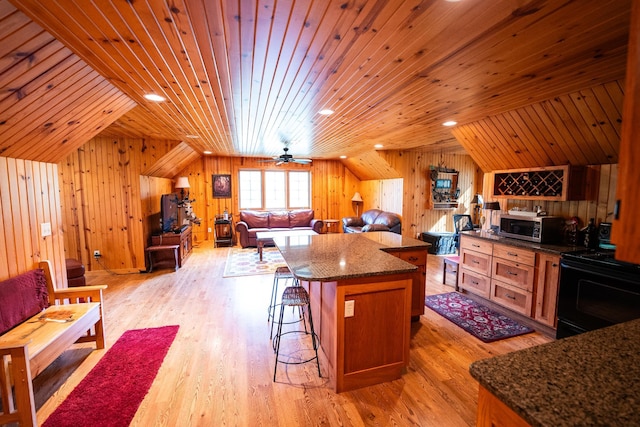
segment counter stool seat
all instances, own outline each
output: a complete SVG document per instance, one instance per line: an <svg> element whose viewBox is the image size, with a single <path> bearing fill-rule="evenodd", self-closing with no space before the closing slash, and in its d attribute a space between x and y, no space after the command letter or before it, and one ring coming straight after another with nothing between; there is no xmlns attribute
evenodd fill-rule
<svg viewBox="0 0 640 427"><path fill-rule="evenodd" d="M268 321L272 321L271 326L270 340L273 336L273 325L275 322L275 311L276 307L280 305L277 301L278 297L278 290L281 279L285 281L285 286L291 279L293 285L297 286L298 284L297 280L288 267L284 266L280 266L282 267L277 267L274 273L274 277L272 287L272 292L270 302L268 309Z"/></svg>
<svg viewBox="0 0 640 427"><path fill-rule="evenodd" d="M294 365L306 363L315 360L316 362L319 376L322 377L319 364L317 336L315 332L313 322L309 295L303 286L289 286L283 291L278 326L274 340L276 357L275 358L274 375L273 380L275 383L278 363ZM312 345L315 355L305 360L292 361L280 359L280 347L282 335L292 334L297 333L311 334ZM282 332L284 311L288 306L293 307L298 307L302 309L302 319L295 322L288 323L297 323L304 320L304 316L305 306L308 319L309 327L310 331L307 333L306 322L303 330L294 330Z"/></svg>

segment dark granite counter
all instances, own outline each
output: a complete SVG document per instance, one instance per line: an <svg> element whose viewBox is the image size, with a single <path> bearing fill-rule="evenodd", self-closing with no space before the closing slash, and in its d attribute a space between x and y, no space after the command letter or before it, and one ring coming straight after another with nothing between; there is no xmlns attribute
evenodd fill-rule
<svg viewBox="0 0 640 427"><path fill-rule="evenodd" d="M399 251L424 247L426 251L428 243L389 232L373 232L348 234L337 233L308 236L289 236L275 237L274 241L282 254L289 268L298 279L312 281L331 281L370 276L409 273L415 272L417 267L392 255L385 253L385 250L395 250Z"/></svg>
<svg viewBox="0 0 640 427"><path fill-rule="evenodd" d="M565 426L625 426L640 425L640 319L504 355L475 362L470 367L471 374L484 387L529 423L534 426L560 427Z"/></svg>
<svg viewBox="0 0 640 427"><path fill-rule="evenodd" d="M576 251L584 249L584 247L576 246L571 246L560 244L543 244L510 238L500 236L494 233L490 233L484 230L476 230L472 231L464 231L460 234L491 241L497 243L505 244L517 247L539 251L559 255L563 253Z"/></svg>

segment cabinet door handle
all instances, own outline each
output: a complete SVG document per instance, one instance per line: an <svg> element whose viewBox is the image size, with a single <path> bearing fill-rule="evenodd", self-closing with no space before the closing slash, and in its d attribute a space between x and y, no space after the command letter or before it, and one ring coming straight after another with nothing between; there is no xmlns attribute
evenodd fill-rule
<svg viewBox="0 0 640 427"><path fill-rule="evenodd" d="M470 282L474 285L479 285L479 282L477 281L472 281Z"/></svg>
<svg viewBox="0 0 640 427"><path fill-rule="evenodd" d="M480 262L476 260L472 260L471 262L475 264L480 264Z"/></svg>
<svg viewBox="0 0 640 427"><path fill-rule="evenodd" d="M508 294L505 294L505 297L513 300L516 300L516 297Z"/></svg>
<svg viewBox="0 0 640 427"><path fill-rule="evenodd" d="M414 262L418 260L418 258L414 256L410 256L412 257L409 257L409 261Z"/></svg>
<svg viewBox="0 0 640 427"><path fill-rule="evenodd" d="M509 275L516 276L519 274L517 273L515 273L511 271L507 271L508 276Z"/></svg>
<svg viewBox="0 0 640 427"><path fill-rule="evenodd" d="M479 248L480 248L480 245L472 244L472 247Z"/></svg>
<svg viewBox="0 0 640 427"><path fill-rule="evenodd" d="M556 268L554 267L558 267L558 264L557 263L553 263L552 266L552 267Z"/></svg>
<svg viewBox="0 0 640 427"><path fill-rule="evenodd" d="M519 255L516 253L507 252L507 255L516 257Z"/></svg>

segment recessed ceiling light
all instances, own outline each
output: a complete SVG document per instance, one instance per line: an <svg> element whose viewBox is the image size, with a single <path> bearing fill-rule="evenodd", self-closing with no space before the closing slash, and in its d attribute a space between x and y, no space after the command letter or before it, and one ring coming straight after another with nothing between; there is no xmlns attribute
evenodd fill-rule
<svg viewBox="0 0 640 427"><path fill-rule="evenodd" d="M212 154L212 151L211 151L205 150L207 151L203 151L203 152L205 155L209 155Z"/></svg>
<svg viewBox="0 0 640 427"><path fill-rule="evenodd" d="M157 102L162 102L166 100L164 97L153 93L149 93L144 95L144 98L150 101Z"/></svg>
<svg viewBox="0 0 640 427"><path fill-rule="evenodd" d="M458 123L456 121L450 120L452 121L447 121L442 124L444 126L449 126L447 127L454 126Z"/></svg>
<svg viewBox="0 0 640 427"><path fill-rule="evenodd" d="M383 145L381 144L376 144L375 143L374 148L379 149L383 148Z"/></svg>
<svg viewBox="0 0 640 427"><path fill-rule="evenodd" d="M324 115L326 116L331 115L335 112L334 111L330 109L323 109L319 111L319 114Z"/></svg>
<svg viewBox="0 0 640 427"><path fill-rule="evenodd" d="M340 157L341 159L345 159L348 157L345 155L341 155Z"/></svg>

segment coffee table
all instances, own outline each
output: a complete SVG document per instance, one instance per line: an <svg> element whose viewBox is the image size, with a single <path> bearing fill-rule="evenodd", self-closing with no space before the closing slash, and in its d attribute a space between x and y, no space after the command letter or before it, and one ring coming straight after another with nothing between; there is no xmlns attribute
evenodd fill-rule
<svg viewBox="0 0 640 427"><path fill-rule="evenodd" d="M274 237L281 236L285 237L298 236L305 236L318 235L315 231L308 229L302 229L300 230L283 230L277 231L257 232L256 235L257 248L259 256L259 260L262 261L263 259L263 250L264 244L270 242Z"/></svg>

